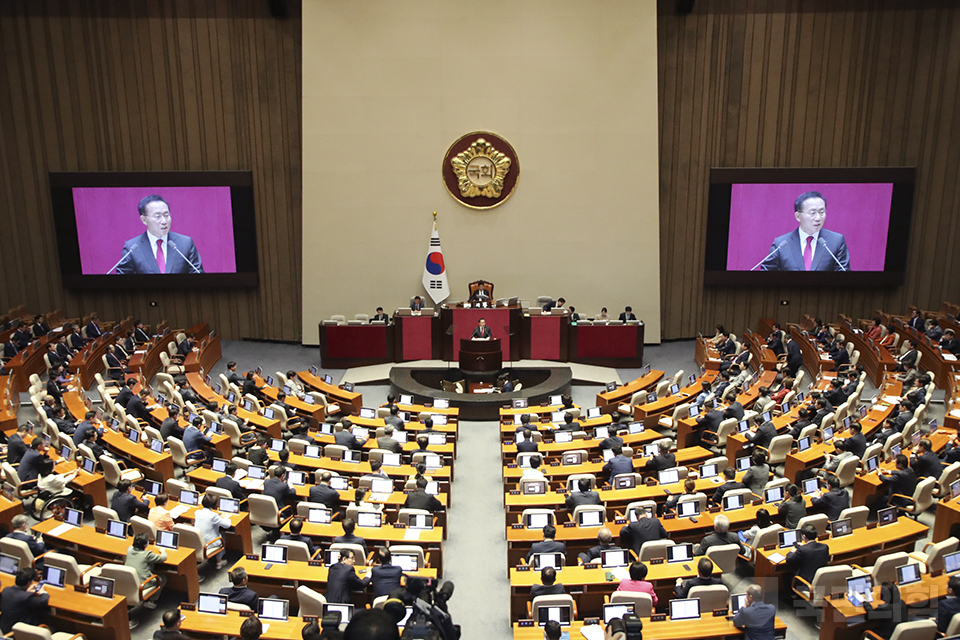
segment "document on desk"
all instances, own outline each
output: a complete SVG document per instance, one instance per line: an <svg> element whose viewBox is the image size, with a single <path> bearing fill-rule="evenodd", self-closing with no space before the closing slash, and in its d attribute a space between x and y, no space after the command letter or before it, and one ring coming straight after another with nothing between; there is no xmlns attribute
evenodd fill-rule
<svg viewBox="0 0 960 640"><path fill-rule="evenodd" d="M238 481L238 482L245 478L247 475L247 471L243 469L238 468L235 473L234 476L234 480Z"/></svg>
<svg viewBox="0 0 960 640"><path fill-rule="evenodd" d="M611 575L617 580L621 581L630 578L629 572L626 568L622 567L617 567L610 570Z"/></svg>
<svg viewBox="0 0 960 640"><path fill-rule="evenodd" d="M420 535L421 529L410 528L408 527L404 534L404 540L420 540Z"/></svg>
<svg viewBox="0 0 960 640"><path fill-rule="evenodd" d="M778 564L785 560L785 556L778 552L768 555L768 559L771 563Z"/></svg>
<svg viewBox="0 0 960 640"><path fill-rule="evenodd" d="M243 488L253 490L262 490L264 486L264 480L246 478L239 482L239 483Z"/></svg>
<svg viewBox="0 0 960 640"><path fill-rule="evenodd" d="M189 506L185 505L178 505L170 510L169 514L172 519L176 519L185 513L189 510Z"/></svg>
<svg viewBox="0 0 960 640"><path fill-rule="evenodd" d="M883 396L883 401L884 401L890 404L899 404L901 400L900 396L888 395Z"/></svg>
<svg viewBox="0 0 960 640"><path fill-rule="evenodd" d="M391 495L390 493L370 493L370 501L375 502L385 502L389 500Z"/></svg>
<svg viewBox="0 0 960 640"><path fill-rule="evenodd" d="M586 625L586 624L581 627L581 635L588 640L603 640L605 636L604 627L599 624Z"/></svg>
<svg viewBox="0 0 960 640"><path fill-rule="evenodd" d="M68 523L63 523L50 531L49 534L54 537L58 537L76 527Z"/></svg>
<svg viewBox="0 0 960 640"><path fill-rule="evenodd" d="M942 353L942 358L946 361L957 361L957 357L950 353Z"/></svg>

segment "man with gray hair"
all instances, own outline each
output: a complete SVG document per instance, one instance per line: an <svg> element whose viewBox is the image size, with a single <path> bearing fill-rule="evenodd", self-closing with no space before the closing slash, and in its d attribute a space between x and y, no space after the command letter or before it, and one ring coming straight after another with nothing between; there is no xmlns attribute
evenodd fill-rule
<svg viewBox="0 0 960 640"><path fill-rule="evenodd" d="M384 435L377 438L377 448L387 450L396 453L402 453L402 445L393 436L395 430L394 426L387 424L384 428Z"/></svg>
<svg viewBox="0 0 960 640"><path fill-rule="evenodd" d="M644 468L645 472L656 472L665 469L671 468L676 466L676 459L675 454L671 452L672 442L671 438L663 438L657 442L659 454L652 457L648 460Z"/></svg>
<svg viewBox="0 0 960 640"><path fill-rule="evenodd" d="M739 549L739 553L743 554L745 550L737 535L729 532L730 523L727 516L720 514L715 517L714 522L714 532L704 537L699 545L694 546L694 555L705 555L708 549L713 546L736 544Z"/></svg>
<svg viewBox="0 0 960 640"><path fill-rule="evenodd" d="M763 591L761 585L752 584L747 588L745 603L733 618L733 625L743 631L745 640L774 640L776 609L773 605L763 602Z"/></svg>
<svg viewBox="0 0 960 640"><path fill-rule="evenodd" d="M620 549L613 542L612 537L612 533L610 529L606 527L601 527L597 536L599 544L577 555L582 564L587 564L600 558L603 551L607 550Z"/></svg>

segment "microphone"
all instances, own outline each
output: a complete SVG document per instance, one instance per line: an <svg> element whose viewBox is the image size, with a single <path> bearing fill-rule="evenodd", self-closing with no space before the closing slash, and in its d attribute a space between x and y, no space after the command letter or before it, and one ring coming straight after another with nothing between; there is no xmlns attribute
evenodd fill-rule
<svg viewBox="0 0 960 640"><path fill-rule="evenodd" d="M752 271L756 269L760 266L768 259L776 254L787 242L786 240L780 242L765 258L764 258L753 267L750 271ZM763 270L766 271L766 269Z"/></svg>
<svg viewBox="0 0 960 640"><path fill-rule="evenodd" d="M840 268L840 271L848 271L829 248L826 243L822 237L818 239L818 245L822 246L829 253L836 263Z"/></svg>
<svg viewBox="0 0 960 640"><path fill-rule="evenodd" d="M138 249L139 245L135 244L129 249L126 252L121 258L111 269L106 272L109 274L113 271L131 254Z"/></svg>
<svg viewBox="0 0 960 640"><path fill-rule="evenodd" d="M167 244L172 247L173 247L176 252L193 268L196 273L202 273L199 268L195 265L183 254L172 240L168 239Z"/></svg>

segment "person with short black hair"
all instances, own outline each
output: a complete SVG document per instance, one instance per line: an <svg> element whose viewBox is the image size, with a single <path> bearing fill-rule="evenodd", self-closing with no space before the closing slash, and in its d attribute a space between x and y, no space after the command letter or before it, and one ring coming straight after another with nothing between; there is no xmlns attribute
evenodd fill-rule
<svg viewBox="0 0 960 640"><path fill-rule="evenodd" d="M181 614L179 609L167 610L163 615L161 628L155 631L153 635L153 640L188 640L188 638L180 632Z"/></svg>
<svg viewBox="0 0 960 640"><path fill-rule="evenodd" d="M350 591L362 591L365 585L362 580L358 577L354 568L355 563L354 552L349 549L340 549L338 562L329 567L328 572L326 598L327 602L347 604L351 603Z"/></svg>
<svg viewBox="0 0 960 640"><path fill-rule="evenodd" d="M566 508L572 513L577 506L586 505L598 505L602 504L599 494L591 488L591 478L580 478L577 482L577 490L569 493L565 502Z"/></svg>
<svg viewBox="0 0 960 640"><path fill-rule="evenodd" d="M404 504L404 508L427 510L433 513L443 508L442 504L436 497L426 493L426 489L428 481L424 477L416 478L416 490L407 495Z"/></svg>
<svg viewBox="0 0 960 640"><path fill-rule="evenodd" d="M342 505L342 501L338 492L329 486L332 478L332 472L326 471L321 473L318 483L310 488L309 495L309 501L312 502L322 504L335 513L340 511Z"/></svg>
<svg viewBox="0 0 960 640"><path fill-rule="evenodd" d="M230 571L228 575L232 586L223 587L219 590L219 594L227 596L229 602L245 605L249 607L252 611L257 611L258 607L259 598L258 594L247 586L248 582L248 575L246 571L243 567L237 567Z"/></svg>
<svg viewBox="0 0 960 640"><path fill-rule="evenodd" d="M133 515L139 515L143 517L148 517L150 508L146 502L138 499L129 492L131 485L130 480L122 479L118 483L111 502L111 507L117 514L120 521L128 523Z"/></svg>
<svg viewBox="0 0 960 640"><path fill-rule="evenodd" d="M644 466L644 472L657 472L661 470L672 468L676 466L676 455L671 451L672 441L668 438L664 438L657 442L659 453L651 457Z"/></svg>
<svg viewBox="0 0 960 640"><path fill-rule="evenodd" d="M538 444L532 439L532 431L528 428L524 428L521 433L522 433L523 440L516 443L517 453L538 452Z"/></svg>
<svg viewBox="0 0 960 640"><path fill-rule="evenodd" d="M556 582L557 574L556 569L552 567L546 567L541 570L540 575L542 584L539 585L535 584L531 586L531 599L535 598L542 595L561 595L565 593L565 589L563 585Z"/></svg>
<svg viewBox="0 0 960 640"><path fill-rule="evenodd" d="M562 637L562 628L559 622L555 620L550 620L543 626L544 640L560 640Z"/></svg>
<svg viewBox="0 0 960 640"><path fill-rule="evenodd" d="M565 543L561 542L555 540L556 532L556 527L551 524L547 524L542 530L543 540L532 544L530 550L526 556L525 560L528 565L532 564L534 555L538 553L561 553L566 554L566 550Z"/></svg>
<svg viewBox="0 0 960 640"><path fill-rule="evenodd" d="M354 614L343 633L343 640L399 640L399 630L396 622L392 616L384 610L375 608L371 609L363 609Z"/></svg>
<svg viewBox="0 0 960 640"><path fill-rule="evenodd" d="M910 458L910 466L913 470L918 480L927 477L932 477L936 479L940 477L943 467L936 453L933 452L932 441L927 437L923 437L917 446L918 452Z"/></svg>
<svg viewBox="0 0 960 640"><path fill-rule="evenodd" d="M960 612L960 575L953 575L948 579L946 597L939 599L937 607L937 620L938 631L945 634L953 617Z"/></svg>
<svg viewBox="0 0 960 640"><path fill-rule="evenodd" d="M146 533L137 533L134 537L131 545L127 550L124 564L136 570L140 584L143 585L141 591L148 591L159 586L159 590L142 604L146 609L155 609L161 593L167 581L166 575L155 575L154 566L167 560L167 555L164 549L158 554L146 549L149 539ZM151 575L155 577L151 581Z"/></svg>
<svg viewBox="0 0 960 640"><path fill-rule="evenodd" d="M656 607L658 601L658 597L652 584L646 580L648 569L644 563L636 561L629 566L629 579L622 579L618 586L617 591L646 593L651 596L653 606Z"/></svg>
<svg viewBox="0 0 960 640"><path fill-rule="evenodd" d="M312 539L308 536L302 535L302 531L304 523L304 517L296 516L290 520L289 526L290 532L282 535L279 540L298 542L302 542L307 546L308 552L311 558L315 556L318 549L314 544Z"/></svg>
<svg viewBox="0 0 960 640"><path fill-rule="evenodd" d="M812 524L806 524L801 529L802 542L795 543L795 549L786 554L785 566L808 583L812 582L817 570L829 564L830 558L830 550L828 545L817 541L818 529Z"/></svg>
<svg viewBox="0 0 960 640"><path fill-rule="evenodd" d="M345 518L342 523L344 534L334 538L334 543L344 543L360 545L366 553L366 543L365 539L355 535L356 522L351 518Z"/></svg>
<svg viewBox="0 0 960 640"><path fill-rule="evenodd" d="M241 625L240 632L240 640L259 640L263 631L263 627L261 622L255 614L245 619Z"/></svg>
<svg viewBox="0 0 960 640"><path fill-rule="evenodd" d="M623 312L619 315L618 320L622 322L634 321L638 320L636 316L633 312L632 307L628 305L625 308Z"/></svg>
<svg viewBox="0 0 960 640"><path fill-rule="evenodd" d="M213 486L229 491L232 497L237 500L242 501L246 499L246 494L242 487L236 479L234 479L237 469L236 463L229 461L225 464L224 475L217 478Z"/></svg>
<svg viewBox="0 0 960 640"><path fill-rule="evenodd" d="M47 551L44 543L40 537L35 537L30 528L30 522L27 516L23 514L17 514L10 520L11 532L4 537L23 542L27 544L31 552L36 559ZM36 564L39 569L43 569L43 560L39 559Z"/></svg>
<svg viewBox="0 0 960 640"><path fill-rule="evenodd" d="M36 584L38 576L38 571L30 566L19 570L16 575L14 585L4 588L0 596L0 632L7 634L11 632L15 624L20 622L36 626L40 625L49 610L49 596L41 584Z"/></svg>
<svg viewBox="0 0 960 640"><path fill-rule="evenodd" d="M675 593L676 597L681 599L686 598L691 588L697 586L708 586L722 584L721 578L713 576L713 569L714 565L712 560L704 556L700 558L697 565L698 573L696 577L686 580L678 578L676 582Z"/></svg>
<svg viewBox="0 0 960 640"><path fill-rule="evenodd" d="M668 534L659 519L652 513L648 514L647 510L641 510L637 515L637 520L621 528L620 536L620 547L633 550L635 554L639 556L640 550L644 542L658 540L663 540L669 538Z"/></svg>
<svg viewBox="0 0 960 640"><path fill-rule="evenodd" d="M377 549L376 553L378 564L373 566L363 581L364 587L372 583L374 591L373 597L377 598L388 594L401 587L402 568L392 564L392 555L390 549L384 546Z"/></svg>
<svg viewBox="0 0 960 640"><path fill-rule="evenodd" d="M264 482L263 495L272 497L277 505L277 509L282 509L289 504L295 503L298 500L296 492L286 481L286 477L288 472L288 468L284 466L276 466L271 468L270 477Z"/></svg>
<svg viewBox="0 0 960 640"><path fill-rule="evenodd" d="M909 465L908 457L902 453L897 455L895 460L896 468L893 472L881 468L879 478L888 489L888 493L877 500L874 504L877 510L884 508L888 505L900 507L907 506L907 500L896 496L903 496L912 497L917 486L917 475Z"/></svg>
<svg viewBox="0 0 960 640"><path fill-rule="evenodd" d="M723 469L723 476L724 482L716 490L710 500L712 504L718 505L722 504L723 495L728 491L744 488L743 483L736 481L736 468L729 466Z"/></svg>

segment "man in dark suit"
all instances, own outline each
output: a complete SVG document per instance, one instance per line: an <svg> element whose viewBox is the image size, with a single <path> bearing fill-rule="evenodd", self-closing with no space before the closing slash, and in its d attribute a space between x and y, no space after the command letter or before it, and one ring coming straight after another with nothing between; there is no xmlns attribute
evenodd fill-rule
<svg viewBox="0 0 960 640"><path fill-rule="evenodd" d="M28 424L22 424L17 427L17 431L8 438L7 458L7 462L13 465L19 463L28 447L23 439L29 431Z"/></svg>
<svg viewBox="0 0 960 640"><path fill-rule="evenodd" d="M392 425L386 425L384 429L384 436L377 438L377 448L387 450L396 453L402 453L402 445L393 436L395 430Z"/></svg>
<svg viewBox="0 0 960 640"><path fill-rule="evenodd" d="M694 551L694 555L705 555L708 549L713 546L727 545L734 544L738 545L739 551L742 555L745 550L743 545L740 541L738 535L729 531L730 523L728 517L722 514L717 514L714 519L714 532L704 537L699 545L695 546Z"/></svg>
<svg viewBox="0 0 960 640"><path fill-rule="evenodd" d="M784 347L781 331L781 327L779 323L774 323L772 333L767 337L766 342L767 346L772 350L777 358L785 352L785 345Z"/></svg>
<svg viewBox="0 0 960 640"><path fill-rule="evenodd" d="M426 493L426 489L428 482L425 477L421 476L416 479L416 490L407 495L403 507L405 508L426 510L433 513L443 508L442 504L436 497Z"/></svg>
<svg viewBox="0 0 960 640"><path fill-rule="evenodd" d="M662 439L658 444L659 454L651 457L647 462L644 468L644 472L657 472L664 469L668 469L676 466L676 455L670 451L671 443L669 439Z"/></svg>
<svg viewBox="0 0 960 640"><path fill-rule="evenodd" d="M279 538L281 540L304 543L307 547L309 555L313 557L316 553L319 547L316 546L311 538L302 534L304 519L298 516L291 519L289 526L290 531Z"/></svg>
<svg viewBox="0 0 960 640"><path fill-rule="evenodd" d="M186 338L178 344L177 349L178 355L185 357L195 349L195 335L191 333L186 336Z"/></svg>
<svg viewBox="0 0 960 640"><path fill-rule="evenodd" d="M714 504L718 505L722 504L722 500L725 493L732 490L745 488L742 482L736 482L736 468L729 466L723 470L724 483L717 488L710 500Z"/></svg>
<svg viewBox="0 0 960 640"><path fill-rule="evenodd" d="M388 595L401 586L401 578L403 571L401 567L392 565L392 555L388 547L380 547L377 551L378 564L373 566L367 576L362 580L365 587L372 583L374 592L373 597L376 598Z"/></svg>
<svg viewBox="0 0 960 640"><path fill-rule="evenodd" d="M900 410L894 419L893 427L901 432L908 422L913 419L914 415L915 405L909 399L901 402L900 405Z"/></svg>
<svg viewBox="0 0 960 640"><path fill-rule="evenodd" d="M179 407L172 405L168 409L168 417L161 422L160 431L164 443L168 437L173 437L182 440L184 431L179 424Z"/></svg>
<svg viewBox="0 0 960 640"><path fill-rule="evenodd" d="M7 634L11 633L15 624L20 623L37 626L44 622L49 611L49 594L44 590L43 586L36 583L38 576L38 571L31 567L21 568L16 575L14 584L3 589L0 595L0 632Z"/></svg>
<svg viewBox="0 0 960 640"><path fill-rule="evenodd" d="M359 439L352 434L352 424L345 418L341 423L342 428L334 433L335 444L343 446L353 450L360 450L367 439Z"/></svg>
<svg viewBox="0 0 960 640"><path fill-rule="evenodd" d="M131 484L129 480L120 480L117 485L116 491L111 502L111 508L117 512L119 520L123 522L129 522L132 516L138 515L147 519L150 509L149 505L146 502L139 500L129 492Z"/></svg>
<svg viewBox="0 0 960 640"><path fill-rule="evenodd" d="M396 429L402 429L404 425L403 419L399 417L399 407L395 404L389 404L389 415L384 418L385 425L391 426Z"/></svg>
<svg viewBox="0 0 960 640"><path fill-rule="evenodd" d="M834 406L838 406L844 402L846 398L843 392L843 381L839 378L833 378L830 383L830 388L822 395Z"/></svg>
<svg viewBox="0 0 960 640"><path fill-rule="evenodd" d="M371 322L380 321L385 322L389 322L389 315L385 314L382 307L377 307L376 312L370 319Z"/></svg>
<svg viewBox="0 0 960 640"><path fill-rule="evenodd" d="M227 596L228 602L249 606L253 611L257 611L259 600L258 593L247 587L248 577L246 570L242 567L237 567L228 573L232 586L224 587L219 590L219 594Z"/></svg>
<svg viewBox="0 0 960 640"><path fill-rule="evenodd" d="M889 418L884 421L882 429L875 435L872 441L873 444L886 444L886 439L895 434L900 433L903 429L897 429L894 419Z"/></svg>
<svg viewBox="0 0 960 640"><path fill-rule="evenodd" d="M168 204L160 195L150 195L141 200L138 207L141 221L147 228L144 233L125 242L121 253L122 260L115 270L117 274L203 273L202 260L192 238L170 231L172 221Z"/></svg>
<svg viewBox="0 0 960 640"><path fill-rule="evenodd" d="M49 326L47 326L42 315L36 315L34 318L34 322L31 328L31 331L34 337L39 338L45 336L50 330Z"/></svg>
<svg viewBox="0 0 960 640"><path fill-rule="evenodd" d="M129 378L122 387L115 399L115 403L126 408L127 404L134 395L133 390L137 383L136 378Z"/></svg>
<svg viewBox="0 0 960 640"><path fill-rule="evenodd" d="M32 333L27 325L21 322L16 330L12 335L12 340L17 346L21 350L30 344L33 339Z"/></svg>
<svg viewBox="0 0 960 640"><path fill-rule="evenodd" d="M566 553L565 543L555 541L556 531L556 526L549 524L542 529L543 540L532 544L530 550L526 556L526 560L527 564L532 564L533 555L539 553Z"/></svg>
<svg viewBox="0 0 960 640"><path fill-rule="evenodd" d="M424 304L420 296L415 296L413 301L410 305L410 309L413 311L420 311L424 308Z"/></svg>
<svg viewBox="0 0 960 640"><path fill-rule="evenodd" d="M30 529L28 517L23 514L18 514L11 519L11 532L4 537L27 543L26 544L35 558L46 552L46 548L42 538L34 537ZM42 558L39 562L42 566Z"/></svg>
<svg viewBox="0 0 960 640"><path fill-rule="evenodd" d="M325 596L328 603L334 603L347 604L351 603L350 591L362 591L366 585L357 575L354 568L355 560L353 551L349 549L340 550L338 562L330 566L328 570L327 589Z"/></svg>
<svg viewBox="0 0 960 640"><path fill-rule="evenodd" d="M747 588L745 603L733 618L733 625L737 628L743 630L745 640L774 640L775 632L776 607L763 601L763 591L761 586L753 583Z"/></svg>
<svg viewBox="0 0 960 640"><path fill-rule="evenodd" d="M919 354L917 341L911 339L909 342L909 349L902 355L898 359L897 371L907 371L915 366Z"/></svg>
<svg viewBox="0 0 960 640"><path fill-rule="evenodd" d="M127 371L124 365L116 353L114 345L109 345L106 350L106 364L108 368L107 372L107 376L112 380L118 381L123 379L124 375Z"/></svg>
<svg viewBox="0 0 960 640"><path fill-rule="evenodd" d="M919 332L923 333L925 329L925 322L920 313L919 308L916 307L911 310L911 316L907 323L908 326Z"/></svg>
<svg viewBox="0 0 960 640"><path fill-rule="evenodd" d="M24 453L21 459L17 470L18 476L21 482L27 482L39 479L40 468L41 462L47 458L43 437L36 437L30 444L28 448Z"/></svg>
<svg viewBox="0 0 960 640"><path fill-rule="evenodd" d="M820 192L811 191L800 195L795 201L794 214L799 226L789 233L776 237L771 245L770 254L761 264L761 271L849 271L850 266L847 246L843 235L823 228L826 215L826 201Z"/></svg>
<svg viewBox="0 0 960 640"><path fill-rule="evenodd" d="M845 341L837 340L835 344L835 349L829 354L834 363L834 369L839 371L841 367L849 364L850 361L849 354L845 346Z"/></svg>
<svg viewBox="0 0 960 640"><path fill-rule="evenodd" d="M613 446L610 451L615 455L603 465L602 471L606 474L608 483L612 483L614 477L619 474L626 473L631 473L634 471L633 460L623 455L622 454L622 447L618 446Z"/></svg>
<svg viewBox="0 0 960 640"><path fill-rule="evenodd" d="M139 320L135 320L135 327L133 333L133 341L138 344L146 343L150 341L150 337L146 332L143 323Z"/></svg>
<svg viewBox="0 0 960 640"><path fill-rule="evenodd" d="M540 576L542 584L535 584L531 586L531 599L544 595L560 595L565 594L565 589L563 585L556 582L557 574L556 569L552 567L546 567L540 572Z"/></svg>
<svg viewBox="0 0 960 640"><path fill-rule="evenodd" d="M929 438L922 438L918 445L919 452L910 458L910 466L919 480L928 476L938 480L944 468L936 454L932 449L932 444Z"/></svg>
<svg viewBox="0 0 960 640"><path fill-rule="evenodd" d="M227 371L226 376L229 383L238 385L239 386L243 384L243 377L236 371L237 363L234 361L229 361L227 364ZM226 393L226 390L223 391Z"/></svg>
<svg viewBox="0 0 960 640"><path fill-rule="evenodd" d="M601 558L602 551L616 549L620 549L612 542L612 533L608 527L601 527L598 533L598 545L593 546L585 552L581 552L578 557L583 564L587 564Z"/></svg>
<svg viewBox="0 0 960 640"><path fill-rule="evenodd" d="M705 557L701 557L697 564L698 574L696 577L686 580L677 579L677 583L675 587L675 594L677 598L682 599L687 597L691 588L698 586L710 586L722 584L722 580L718 577L713 576L713 561Z"/></svg>
<svg viewBox="0 0 960 640"><path fill-rule="evenodd" d="M138 395L132 397L127 404L126 411L128 415L136 419L147 421L149 413L146 407L146 403L149 396L149 390L146 388L142 388Z"/></svg>
<svg viewBox="0 0 960 640"><path fill-rule="evenodd" d="M798 419L789 430L788 432L794 440L798 439L804 427L808 426L813 424L811 411L808 407L802 406L798 411Z"/></svg>
<svg viewBox="0 0 960 640"><path fill-rule="evenodd" d="M947 585L947 597L938 600L937 619L938 631L945 634L953 617L960 612L960 575L954 575L949 578Z"/></svg>
<svg viewBox="0 0 960 640"><path fill-rule="evenodd" d="M3 353L3 359L10 359L16 356L20 349L11 339L4 344Z"/></svg>
<svg viewBox="0 0 960 640"><path fill-rule="evenodd" d="M517 451L519 453L534 452L538 452L538 445L532 438L532 432L528 427L521 432L524 441L516 443Z"/></svg>
<svg viewBox="0 0 960 640"><path fill-rule="evenodd" d="M485 318L480 318L478 322L478 326L474 330L472 334L472 339L488 339L492 338L492 333L489 327L486 326Z"/></svg>
<svg viewBox="0 0 960 640"><path fill-rule="evenodd" d="M323 504L335 513L341 509L342 502L338 492L330 487L330 482L333 475L328 471L324 471L320 477L320 482L312 487L309 492L309 501L315 503Z"/></svg>
<svg viewBox="0 0 960 640"><path fill-rule="evenodd" d="M229 491L234 498L241 501L246 499L246 494L238 481L233 478L237 470L237 465L231 461L226 463L224 474L217 479L214 486Z"/></svg>
<svg viewBox="0 0 960 640"><path fill-rule="evenodd" d="M722 418L725 419L734 418L739 421L745 416L744 409L741 403L735 400L731 405L727 407L723 413Z"/></svg>
<svg viewBox="0 0 960 640"><path fill-rule="evenodd" d="M644 542L665 539L669 537L660 520L652 515L648 515L646 511L640 511L638 515L638 519L621 529L620 540L620 547L627 549L631 549L638 555Z"/></svg>
<svg viewBox="0 0 960 640"><path fill-rule="evenodd" d="M829 546L817 541L818 533L817 527L811 524L807 524L802 527L801 532L805 544L795 543L795 549L786 555L786 567L808 583L812 582L817 570L829 564L830 558Z"/></svg>
<svg viewBox="0 0 960 640"><path fill-rule="evenodd" d="M736 351L736 343L730 336L729 332L724 331L723 334L724 338L717 346L719 353L724 357L733 355Z"/></svg>
<svg viewBox="0 0 960 640"><path fill-rule="evenodd" d="M744 433L744 435L753 447L762 447L768 450L772 441L777 435L777 429L773 421L768 421L764 422L762 416L757 416L754 425L751 429Z"/></svg>
<svg viewBox="0 0 960 640"><path fill-rule="evenodd" d="M102 332L99 326L99 320L97 314L93 313L89 318L88 323L85 327L88 341L93 341L100 337Z"/></svg>
<svg viewBox="0 0 960 640"><path fill-rule="evenodd" d="M345 534L334 538L335 543L355 544L361 546L366 554L366 541L361 537L354 534L356 524L354 520L350 518L343 519L342 527Z"/></svg>
<svg viewBox="0 0 960 640"><path fill-rule="evenodd" d="M273 498L277 505L278 509L282 509L288 504L297 500L296 492L286 482L287 468L283 466L275 466L271 472L272 476L265 481L263 491L264 494Z"/></svg>
<svg viewBox="0 0 960 640"><path fill-rule="evenodd" d="M601 505L601 500L599 494L595 491L591 490L591 482L589 478L582 478L578 480L578 491L571 491L567 497L565 503L568 510L572 512L577 506L584 505Z"/></svg>
<svg viewBox="0 0 960 640"><path fill-rule="evenodd" d="M690 446L700 446L704 433L708 431L715 435L719 430L719 426L723 419L723 415L718 409L713 409L699 416L696 420L697 427L693 441ZM713 443L712 439L710 442Z"/></svg>
<svg viewBox="0 0 960 640"><path fill-rule="evenodd" d="M828 475L826 479L828 491L821 490L818 496L813 497L811 503L811 510L814 512L821 512L825 514L831 522L838 520L842 511L850 506L850 497L848 493L840 487L840 482L836 475Z"/></svg>
<svg viewBox="0 0 960 640"><path fill-rule="evenodd" d="M943 351L948 352L956 356L960 355L960 340L957 339L953 329L948 329L944 331L943 336L940 341L940 346Z"/></svg>
<svg viewBox="0 0 960 640"><path fill-rule="evenodd" d="M851 423L850 429L853 435L845 440L848 451L862 460L867 446L866 438L862 432L862 426L857 420Z"/></svg>
<svg viewBox="0 0 960 640"><path fill-rule="evenodd" d="M748 349L744 349L737 356L731 359L726 358L720 363L719 371L723 372L735 365L741 370L743 370L750 358L750 352Z"/></svg>
<svg viewBox="0 0 960 640"><path fill-rule="evenodd" d="M812 422L819 427L822 423L825 416L832 412L828 405L828 401L822 397L816 400L816 412L812 418Z"/></svg>
<svg viewBox="0 0 960 640"><path fill-rule="evenodd" d="M98 428L92 423L96 416L95 411L88 411L85 415L83 420L77 427L73 435L73 440L76 445L83 443L87 436L88 432L92 432L99 437Z"/></svg>
<svg viewBox="0 0 960 640"><path fill-rule="evenodd" d="M543 305L542 310L544 312L551 312L552 309L557 308L562 308L565 303L565 299L561 297L556 301L550 301Z"/></svg>
<svg viewBox="0 0 960 640"><path fill-rule="evenodd" d="M787 357L784 369L788 377L796 377L797 373L803 364L802 353L799 344L794 341L788 333L786 347Z"/></svg>
<svg viewBox="0 0 960 640"><path fill-rule="evenodd" d="M626 306L624 311L619 316L618 320L625 322L630 321L636 321L637 319L636 315L632 311L632 306Z"/></svg>
<svg viewBox="0 0 960 640"><path fill-rule="evenodd" d="M72 324L68 329L72 331L68 338L68 343L71 349L76 350L82 349L84 345L84 341L78 326L76 324Z"/></svg>

